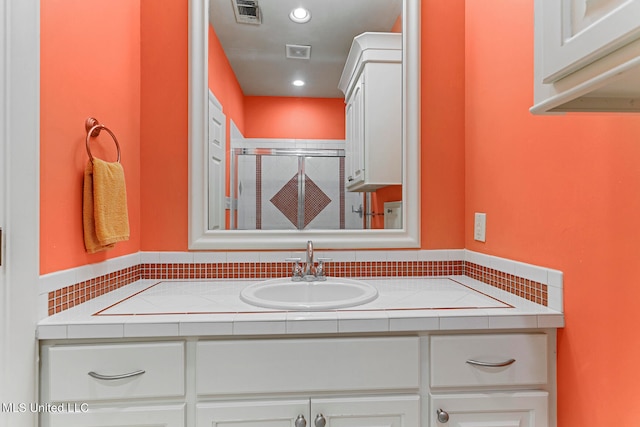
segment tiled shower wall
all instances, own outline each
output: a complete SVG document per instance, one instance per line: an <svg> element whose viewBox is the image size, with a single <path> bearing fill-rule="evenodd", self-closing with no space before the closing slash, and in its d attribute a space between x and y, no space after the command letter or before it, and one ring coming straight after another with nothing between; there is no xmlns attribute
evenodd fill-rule
<svg viewBox="0 0 640 427"><path fill-rule="evenodd" d="M142 253L108 261L99 265L92 265L41 276L41 317L58 313L140 279L264 279L290 275L291 265L281 260L291 256L302 256L298 253L265 252L261 253L232 252L228 253ZM562 273L558 271L463 250L446 251L389 251L325 252L319 256L329 256L335 260L327 264L327 275L340 277L428 277L465 275L541 305L562 311Z"/></svg>

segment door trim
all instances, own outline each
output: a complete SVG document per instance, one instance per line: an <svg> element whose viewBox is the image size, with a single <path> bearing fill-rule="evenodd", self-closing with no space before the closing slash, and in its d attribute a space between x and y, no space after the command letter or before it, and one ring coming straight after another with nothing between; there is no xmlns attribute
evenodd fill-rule
<svg viewBox="0 0 640 427"><path fill-rule="evenodd" d="M4 234L5 246L3 265L0 269L0 273L3 277L0 286L0 317L2 338L0 346L0 400L4 403L28 403L37 401L37 343L35 334L37 319L39 264L39 147L40 77L40 0L1 0L0 5L2 52L1 76L2 94L0 113L3 121L0 141L3 152L2 165L1 214L0 219ZM37 419L37 414L26 412L0 412L0 424L20 427L35 426Z"/></svg>

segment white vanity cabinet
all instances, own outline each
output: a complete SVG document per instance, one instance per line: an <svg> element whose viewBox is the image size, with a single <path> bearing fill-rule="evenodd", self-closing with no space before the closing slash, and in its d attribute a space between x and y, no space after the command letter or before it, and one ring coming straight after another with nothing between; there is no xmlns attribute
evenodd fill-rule
<svg viewBox="0 0 640 427"><path fill-rule="evenodd" d="M200 403L197 407L197 427L221 426L228 424L240 424L244 427L262 427L266 425L277 427L368 427L372 426L403 427L415 427L419 425L419 395L408 395L406 396L377 396L299 399L293 400L264 400Z"/></svg>
<svg viewBox="0 0 640 427"><path fill-rule="evenodd" d="M518 426L523 427L555 427L555 332L538 330L512 333L407 332L380 336L348 336L186 337L181 340L169 337L105 342L70 343L66 340L41 343L41 403L65 406L61 411L45 411L40 414L40 427L208 427L253 426L290 427L468 427Z"/></svg>
<svg viewBox="0 0 640 427"><path fill-rule="evenodd" d="M388 185L398 185L402 183L402 36L398 33L364 33L355 37L338 86L345 95L346 110L345 171L345 186L348 191L372 191Z"/></svg>
<svg viewBox="0 0 640 427"><path fill-rule="evenodd" d="M309 426L309 399L283 399L281 400L243 400L218 402L198 403L196 409L196 427L203 427L237 425L245 427L262 427L266 425L273 427L303 427L295 424L297 419L302 419Z"/></svg>
<svg viewBox="0 0 640 427"><path fill-rule="evenodd" d="M640 111L640 30L640 0L535 0L535 98L532 113L575 111Z"/></svg>
<svg viewBox="0 0 640 427"><path fill-rule="evenodd" d="M165 427L183 427L185 423L185 404L171 405L135 406L131 404L124 405L102 405L98 408L90 409L85 412L79 410L75 412L60 412L45 414L41 414L41 426L60 427L138 427L142 426Z"/></svg>
<svg viewBox="0 0 640 427"><path fill-rule="evenodd" d="M416 390L420 387L419 368L419 337L380 337L372 338L352 337L354 338L222 340L203 341L197 342L196 359L196 391L199 396L209 396L248 395L276 393L300 393L311 394L347 391L367 392L372 390L380 392L386 390Z"/></svg>
<svg viewBox="0 0 640 427"><path fill-rule="evenodd" d="M125 427L147 425L166 427L183 427L185 423L185 348L183 342L161 342L155 343L92 344L80 345L44 345L41 350L41 402L50 406L38 410L42 427Z"/></svg>
<svg viewBox="0 0 640 427"><path fill-rule="evenodd" d="M431 423L432 427L446 426L451 427L494 427L498 426L519 427L548 427L547 417L548 393L543 391L533 391L531 392L488 393L468 393L436 394L432 396L431 403L432 412Z"/></svg>
<svg viewBox="0 0 640 427"><path fill-rule="evenodd" d="M549 411L549 398L548 335L543 333L519 334L436 335L430 338L430 422L432 427L441 426L459 427L471 425L478 427L492 427L498 425L526 427L548 427L550 422Z"/></svg>
<svg viewBox="0 0 640 427"><path fill-rule="evenodd" d="M266 425L294 427L306 426L323 427L365 427L373 425L401 427L419 426L420 400L418 393L420 382L419 337L374 337L364 338L276 339L202 341L197 344L196 361L197 427L201 427L236 422L248 427ZM282 399L277 397L282 394L301 396L295 399Z"/></svg>

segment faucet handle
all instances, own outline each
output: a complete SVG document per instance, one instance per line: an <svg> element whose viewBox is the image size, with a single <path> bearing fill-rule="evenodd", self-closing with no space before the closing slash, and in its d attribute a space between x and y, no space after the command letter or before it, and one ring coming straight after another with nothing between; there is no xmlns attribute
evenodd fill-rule
<svg viewBox="0 0 640 427"><path fill-rule="evenodd" d="M330 261L332 261L332 258L324 257L320 257L316 259L318 260L318 265L316 268L316 280L326 280L325 269L325 264Z"/></svg>
<svg viewBox="0 0 640 427"><path fill-rule="evenodd" d="M302 258L286 258L285 260L288 262L293 262L294 264L292 270L292 281L300 281L302 278L303 274L302 270L302 266L300 265L301 259Z"/></svg>

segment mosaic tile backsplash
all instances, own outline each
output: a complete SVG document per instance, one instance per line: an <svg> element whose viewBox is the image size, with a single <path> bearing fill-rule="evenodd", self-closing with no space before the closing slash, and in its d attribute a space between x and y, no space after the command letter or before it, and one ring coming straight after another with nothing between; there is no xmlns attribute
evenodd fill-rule
<svg viewBox="0 0 640 427"><path fill-rule="evenodd" d="M266 279L286 276L290 274L291 264L282 262L225 262L223 263L155 263L139 264L55 290L48 293L48 314L52 315L68 309L104 294L141 279ZM452 261L406 261L334 262L326 266L328 276L347 277L422 277L465 275L544 306L548 306L548 288L545 284L506 273L468 261L456 260Z"/></svg>

